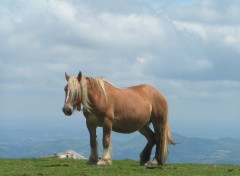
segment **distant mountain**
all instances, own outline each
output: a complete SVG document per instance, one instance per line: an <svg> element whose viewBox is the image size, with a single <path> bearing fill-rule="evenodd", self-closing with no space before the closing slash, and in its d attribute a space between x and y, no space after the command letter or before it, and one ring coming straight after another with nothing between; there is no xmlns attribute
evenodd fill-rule
<svg viewBox="0 0 240 176"><path fill-rule="evenodd" d="M80 132L70 131L61 131L61 133L54 131L41 131L13 130L11 131L5 131L5 133L0 135L0 157L3 158L36 157L44 156L70 149L77 151L82 155L88 158L90 148L89 147L89 138L87 130L84 130ZM240 139L227 138L215 139L207 139L192 137L188 137L173 133L173 138L178 144L175 146L170 146L168 162L175 162L179 163L183 162L196 163L215 163L220 164L224 163L229 164L240 164ZM138 133L130 134L122 134L112 133L111 144L113 159L123 159L127 158L132 159L139 160L139 154L146 144L146 141L144 137ZM99 153L101 154L102 150L101 143L101 132L98 136L99 146Z"/></svg>
<svg viewBox="0 0 240 176"><path fill-rule="evenodd" d="M170 145L169 149L169 153L168 162L175 162L179 163L183 162L196 163L211 163L224 164L222 163L229 164L240 164L240 139L227 138L215 139L206 139L194 137L188 137L180 135L176 133L173 133L173 138L177 144L174 146ZM139 154L145 145L147 141L141 136L136 136L128 141L128 142L124 144L114 140L113 143L113 155L117 158L122 158L123 156L128 157L132 159L139 159ZM155 149L153 149L152 156L154 153Z"/></svg>
<svg viewBox="0 0 240 176"><path fill-rule="evenodd" d="M182 162L201 163L205 163L230 164L240 164L240 139L227 138L213 139L206 139L194 137L188 137L182 136L178 134L174 134L174 138L177 143L180 143L175 146L170 146L170 154L169 161L172 162Z"/></svg>

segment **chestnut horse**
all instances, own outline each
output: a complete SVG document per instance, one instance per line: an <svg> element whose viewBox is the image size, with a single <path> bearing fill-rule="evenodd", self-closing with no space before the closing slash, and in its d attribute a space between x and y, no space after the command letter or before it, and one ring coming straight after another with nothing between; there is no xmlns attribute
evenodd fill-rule
<svg viewBox="0 0 240 176"><path fill-rule="evenodd" d="M83 113L86 119L86 123L90 136L90 142L91 150L88 164L106 165L111 164L110 143L110 135L112 130L121 133L130 133L138 131L147 138L147 143L140 155L140 165L145 165L150 159L151 152L154 145L156 144L156 149L154 158L151 164L158 165L163 165L167 159L168 151L168 144L174 144L173 139L172 141L167 117L168 111L167 101L161 93L154 88L146 84L125 88L118 88L102 78L99 78L83 76L81 72L77 76L71 77L65 72L66 79L68 83L65 87L65 101L63 109L64 115L71 116L74 110L81 110L81 105L83 108ZM96 137L96 127L102 127L103 131L103 137L102 141L103 147L103 155L99 160ZM154 133L149 126L152 122Z"/></svg>

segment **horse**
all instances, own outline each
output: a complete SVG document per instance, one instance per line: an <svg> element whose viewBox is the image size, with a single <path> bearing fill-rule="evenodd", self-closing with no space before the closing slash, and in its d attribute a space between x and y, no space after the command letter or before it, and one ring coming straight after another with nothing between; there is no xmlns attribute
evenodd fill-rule
<svg viewBox="0 0 240 176"><path fill-rule="evenodd" d="M65 76L68 84L64 87L65 93L65 98L64 105L62 109L65 115L68 116L72 115L75 110L82 110L86 120L86 125L88 129L90 137L90 155L87 164L104 165L108 165L112 163L110 148L110 139L111 131L128 134L133 132L138 131L147 139L147 144L140 154L140 165L147 165L149 162L153 146L156 145L156 149L154 158L151 164L158 166L164 165L166 161L168 153L168 144L175 144L171 136L168 119L168 107L166 99L161 93L150 85L144 84L126 88L118 88L108 81L100 77L94 77L84 76L80 70L77 76L70 77L65 71ZM96 129L97 127L102 127L103 131L102 146L103 144L103 153L100 159L98 155ZM153 130L151 129L150 124L153 126Z"/></svg>

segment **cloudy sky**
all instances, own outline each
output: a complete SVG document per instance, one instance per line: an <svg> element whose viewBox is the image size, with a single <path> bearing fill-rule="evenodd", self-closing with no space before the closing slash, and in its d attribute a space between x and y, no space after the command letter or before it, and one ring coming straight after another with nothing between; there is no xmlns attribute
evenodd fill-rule
<svg viewBox="0 0 240 176"><path fill-rule="evenodd" d="M0 2L0 93L1 97L0 106L0 128L5 130L21 126L31 125L36 126L50 123L61 126L67 123L81 123L84 127L84 119L81 113L76 113L72 119L65 118L61 110L64 98L64 93L63 89L66 83L64 75L65 70L71 75L76 75L80 69L85 75L94 76L103 76L108 80L118 86L124 87L142 83L151 84L166 95L169 105L169 118L172 130L181 134L192 136L213 137L240 137L240 68L240 2L236 0L163 0L159 1L149 0L133 0L129 1L115 0L102 1L98 0L81 1L73 0L9 0Z"/></svg>

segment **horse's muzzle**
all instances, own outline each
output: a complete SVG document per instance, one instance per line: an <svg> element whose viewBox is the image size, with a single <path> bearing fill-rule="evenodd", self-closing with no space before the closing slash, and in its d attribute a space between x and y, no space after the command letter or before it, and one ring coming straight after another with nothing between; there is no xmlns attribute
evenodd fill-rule
<svg viewBox="0 0 240 176"><path fill-rule="evenodd" d="M67 107L64 106L62 109L65 115L69 116L72 115L73 111L71 108Z"/></svg>

